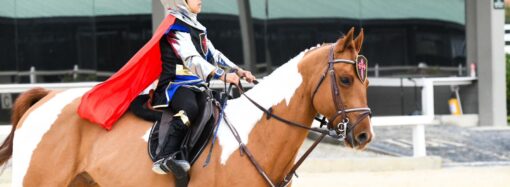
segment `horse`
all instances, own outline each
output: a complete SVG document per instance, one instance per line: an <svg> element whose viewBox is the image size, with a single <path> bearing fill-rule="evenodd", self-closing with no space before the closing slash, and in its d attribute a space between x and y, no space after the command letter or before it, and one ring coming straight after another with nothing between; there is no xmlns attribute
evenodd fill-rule
<svg viewBox="0 0 510 187"><path fill-rule="evenodd" d="M355 61L361 51L364 35L362 29L356 38L352 27L348 33L333 43L320 45L304 51L274 71L241 97L229 100L224 110L225 117L220 123L208 167L202 166L208 154L202 154L191 168L189 186L263 186L269 184L240 150L240 145L225 123L229 121L237 130L237 136L250 151L260 166L267 174L268 180L277 183L290 171L295 161L298 151L308 134L307 130L289 125L278 119L272 118L248 101L247 95L264 108L271 108L271 114L293 122L311 127L315 116L319 113L330 119L331 124L340 124L346 118L358 122L345 142L346 146L356 149L364 149L374 136L370 118L357 110L347 111L352 108L366 108L368 82L358 78L355 65L351 63L330 63L332 59L350 62ZM20 95L16 101L11 118L12 122L12 130L0 148L0 165L4 165L12 156L12 186L164 186L173 185L175 180L172 175L158 175L151 171L152 163L147 153L147 142L152 123L139 118L127 111L116 123L112 131L107 131L99 126L79 117L77 111L82 96L88 89L81 88L56 91L51 91L41 88L35 88ZM212 141L207 144L206 150L210 149ZM335 103L341 103L341 111Z"/></svg>

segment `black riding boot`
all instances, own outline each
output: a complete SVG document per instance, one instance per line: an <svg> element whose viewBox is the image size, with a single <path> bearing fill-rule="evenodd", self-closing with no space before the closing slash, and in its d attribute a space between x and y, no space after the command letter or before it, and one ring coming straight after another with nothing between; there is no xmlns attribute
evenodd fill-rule
<svg viewBox="0 0 510 187"><path fill-rule="evenodd" d="M175 119L173 120L172 120L169 128L167 134L167 138L164 142L164 145L161 150L157 157L158 160L162 158L167 158L172 154L178 151L179 151L180 147L188 129L188 127L179 119Z"/></svg>
<svg viewBox="0 0 510 187"><path fill-rule="evenodd" d="M172 121L168 130L167 138L164 144L163 148L157 157L157 161L153 164L153 171L159 174L165 174L171 171L177 179L186 175L190 168L190 164L183 158L180 157L180 147L185 136L188 130L188 128L179 117L175 117Z"/></svg>

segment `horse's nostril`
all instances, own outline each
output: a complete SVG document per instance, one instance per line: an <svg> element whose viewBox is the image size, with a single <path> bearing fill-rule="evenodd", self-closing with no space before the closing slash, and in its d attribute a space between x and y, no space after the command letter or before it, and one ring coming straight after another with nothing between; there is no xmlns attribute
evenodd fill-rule
<svg viewBox="0 0 510 187"><path fill-rule="evenodd" d="M363 144L367 142L365 141L367 141L369 137L367 136L369 136L368 133L362 132L364 133L360 133L356 138L356 140L357 140L359 144Z"/></svg>

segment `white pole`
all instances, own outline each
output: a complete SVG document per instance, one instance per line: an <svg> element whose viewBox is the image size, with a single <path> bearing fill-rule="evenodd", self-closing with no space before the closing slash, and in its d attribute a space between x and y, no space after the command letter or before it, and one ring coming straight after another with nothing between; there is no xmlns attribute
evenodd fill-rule
<svg viewBox="0 0 510 187"><path fill-rule="evenodd" d="M423 82L422 99L422 111L423 115L434 116L434 86L433 81L429 79L423 78Z"/></svg>
<svg viewBox="0 0 510 187"><path fill-rule="evenodd" d="M425 129L423 124L419 124L421 125L415 125L413 128L413 156L416 157L426 156L426 152L425 133Z"/></svg>
<svg viewBox="0 0 510 187"><path fill-rule="evenodd" d="M75 64L73 68L73 80L76 80L78 77L78 73L79 69L78 65Z"/></svg>
<svg viewBox="0 0 510 187"><path fill-rule="evenodd" d="M375 73L375 77L379 77L379 65L377 64L376 63L374 69Z"/></svg>
<svg viewBox="0 0 510 187"><path fill-rule="evenodd" d="M422 111L423 115L433 118L434 114L434 88L433 81L425 78L422 79L423 82L422 97ZM413 156L415 157L426 156L425 130L425 128L424 124L420 124L422 125L416 125L413 129Z"/></svg>
<svg viewBox="0 0 510 187"><path fill-rule="evenodd" d="M462 63L459 63L458 70L458 76L462 76L463 72L462 69L463 71L463 67Z"/></svg>
<svg viewBox="0 0 510 187"><path fill-rule="evenodd" d="M33 84L37 82L36 77L36 72L35 72L36 70L34 66L31 66L30 71L30 83L31 83Z"/></svg>

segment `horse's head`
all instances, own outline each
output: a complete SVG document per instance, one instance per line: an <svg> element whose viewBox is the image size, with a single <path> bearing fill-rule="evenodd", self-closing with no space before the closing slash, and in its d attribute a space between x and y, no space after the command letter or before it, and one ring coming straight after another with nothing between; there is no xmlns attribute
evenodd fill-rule
<svg viewBox="0 0 510 187"><path fill-rule="evenodd" d="M307 83L312 96L312 104L316 111L325 116L329 120L328 129L335 132L339 136L346 136L345 140L347 146L359 149L363 149L372 139L374 135L370 122L370 110L367 104L367 93L368 81L366 77L367 62L365 57L359 55L362 46L364 34L362 29L358 36L354 39L354 27L346 35L333 44L323 46L310 52L305 58L308 63L303 63L301 69L308 69L307 78L304 79Z"/></svg>

